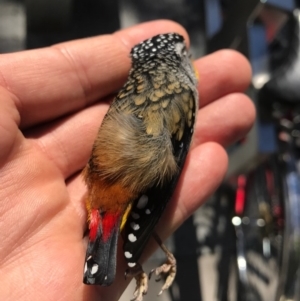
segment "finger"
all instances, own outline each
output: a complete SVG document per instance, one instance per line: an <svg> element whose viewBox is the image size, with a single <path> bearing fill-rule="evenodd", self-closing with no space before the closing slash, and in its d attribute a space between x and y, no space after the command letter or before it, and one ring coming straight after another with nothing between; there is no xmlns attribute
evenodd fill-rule
<svg viewBox="0 0 300 301"><path fill-rule="evenodd" d="M213 141L218 143L224 147L226 147L244 137L251 128L255 119L255 108L253 102L245 94L239 93L232 93L221 98L211 103L200 110L197 117L196 129L193 141L193 145L198 145L209 141Z"/></svg>
<svg viewBox="0 0 300 301"><path fill-rule="evenodd" d="M214 193L221 183L226 173L228 164L228 159L227 154L224 148L215 142L206 142L194 148L190 153L185 164L183 172L177 185L173 199L170 204L160 222L158 225L158 230L161 234L162 238L166 238L178 228L194 211L206 201L208 197ZM164 230L165 220L170 221L166 230Z"/></svg>
<svg viewBox="0 0 300 301"><path fill-rule="evenodd" d="M15 148L17 148L21 141L21 134L18 128L20 117L14 105L15 99L14 95L13 95L5 89L0 86L0 146L0 167L2 167L4 163L7 159L13 152Z"/></svg>
<svg viewBox="0 0 300 301"><path fill-rule="evenodd" d="M0 56L0 67L2 78L0 75L0 85L7 87L20 100L17 104L21 117L21 127L26 128L38 123L47 121L80 109L111 93L120 88L127 77L130 65L129 53L132 47L139 42L156 34L164 32L177 32L187 37L185 30L178 24L170 21L153 21L119 31L112 35L107 35L64 43L42 49L21 52L16 54L5 54Z"/></svg>
<svg viewBox="0 0 300 301"><path fill-rule="evenodd" d="M221 50L200 59L194 63L199 75L199 95L201 107L227 94L235 92L244 92L249 85L251 78L251 68L249 63L245 57L236 51L230 50Z"/></svg>
<svg viewBox="0 0 300 301"><path fill-rule="evenodd" d="M77 171L83 168L88 160L91 153L92 145L96 137L99 127L108 107L107 104L102 103L86 109L78 113L59 122L55 122L50 126L43 128L40 127L38 131L31 132L29 137L33 138L41 147L62 172L65 178L67 178ZM228 95L208 105L199 111L193 145L193 147L206 142L211 141L227 146L245 135L250 128L254 120L255 112L253 105L247 96L239 93Z"/></svg>

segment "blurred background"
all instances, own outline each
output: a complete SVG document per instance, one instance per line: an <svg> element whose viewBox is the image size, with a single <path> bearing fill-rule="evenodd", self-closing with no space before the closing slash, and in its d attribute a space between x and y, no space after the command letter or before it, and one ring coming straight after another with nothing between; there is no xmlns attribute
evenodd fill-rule
<svg viewBox="0 0 300 301"><path fill-rule="evenodd" d="M220 188L166 243L175 254L178 262L178 272L174 285L157 300L166 301L226 301L285 301L300 300L300 180L299 176L300 118L300 21L299 0L162 0L158 1L138 0L0 0L0 54L47 46L63 41L108 33L145 21L162 18L174 20L182 24L189 32L193 57L199 57L222 48L233 48L247 56L253 68L252 84L247 93L256 105L258 115L254 127L246 137L228 148L230 161L227 176ZM149 271L164 261L164 256L159 250L146 263L145 270ZM145 301L155 300L162 284L152 281ZM122 301L131 299L135 285L130 285L122 297Z"/></svg>

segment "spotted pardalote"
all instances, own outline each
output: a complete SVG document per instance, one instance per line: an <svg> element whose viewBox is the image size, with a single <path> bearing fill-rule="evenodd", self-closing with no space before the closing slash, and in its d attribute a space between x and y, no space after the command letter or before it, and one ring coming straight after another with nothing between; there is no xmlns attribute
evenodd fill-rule
<svg viewBox="0 0 300 301"><path fill-rule="evenodd" d="M176 262L174 257L162 244L154 229L173 193L183 167L192 139L198 106L197 78L183 37L175 33L159 34L132 47L130 54L132 65L127 81L115 98L104 119L97 135L89 161L83 172L88 191L86 206L88 211L89 239L84 270L84 283L108 286L114 281L116 269L116 255L119 233L123 238L123 252L128 265L127 273L137 277L137 289L135 293L135 300L142 300L142 295L147 291L147 278L138 261L149 239L153 235L167 255L167 265L155 270L156 274L167 272L169 276L163 290L171 284L176 273Z"/></svg>

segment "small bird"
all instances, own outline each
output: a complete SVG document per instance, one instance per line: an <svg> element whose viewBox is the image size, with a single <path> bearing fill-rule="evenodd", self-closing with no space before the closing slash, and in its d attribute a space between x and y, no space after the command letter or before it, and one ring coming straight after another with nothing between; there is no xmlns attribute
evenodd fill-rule
<svg viewBox="0 0 300 301"><path fill-rule="evenodd" d="M133 300L141 301L148 288L148 278L138 261L149 239L152 235L167 255L167 263L151 271L150 275L155 272L158 276L162 273L166 273L168 277L160 293L171 285L176 274L176 261L173 255L163 244L155 231L155 227L174 191L184 164L192 139L198 106L197 77L183 37L175 32L157 35L140 43L132 48L130 54L132 65L127 81L112 103L103 121L93 146L91 156L83 172L88 191L86 206L88 211L89 239L84 268L84 283L107 286L115 280L117 243L120 232L124 240L123 251L128 267L125 274L136 277L137 285Z"/></svg>

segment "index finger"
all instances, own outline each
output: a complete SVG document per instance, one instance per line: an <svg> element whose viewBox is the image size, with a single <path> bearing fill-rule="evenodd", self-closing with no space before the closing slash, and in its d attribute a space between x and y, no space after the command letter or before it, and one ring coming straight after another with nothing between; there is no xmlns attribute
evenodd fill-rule
<svg viewBox="0 0 300 301"><path fill-rule="evenodd" d="M129 52L134 45L141 41L159 33L176 32L184 36L188 40L186 31L178 24L171 21L155 21L142 24L107 35L68 42L41 49L1 55L0 60L0 84L6 88L17 97L17 105L21 118L21 127L26 128L42 122L48 121L84 108L100 98L112 93L122 85L127 76L130 65Z"/></svg>

